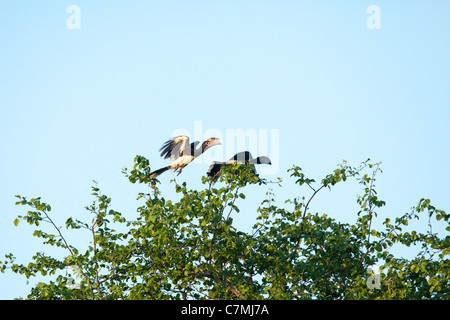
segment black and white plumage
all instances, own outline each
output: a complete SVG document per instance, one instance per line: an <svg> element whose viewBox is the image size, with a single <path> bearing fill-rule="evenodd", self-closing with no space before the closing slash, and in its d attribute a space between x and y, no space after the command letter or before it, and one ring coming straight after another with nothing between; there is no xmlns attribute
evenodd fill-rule
<svg viewBox="0 0 450 320"><path fill-rule="evenodd" d="M220 162L216 161L211 164L208 170L207 175L209 177L215 178L219 175L220 170L223 166L235 164L267 164L271 165L271 161L269 157L265 156L260 156L254 159L249 151L243 151L245 152L240 152L236 154L228 160L224 162ZM253 166L253 173L257 173Z"/></svg>
<svg viewBox="0 0 450 320"><path fill-rule="evenodd" d="M200 148L196 147L201 143L197 141L190 143L189 137L185 136L178 136L165 142L160 149L162 158L166 159L170 158L172 162L171 164L167 166L154 171L150 173L150 178L155 178L167 170L172 169L176 172L178 171L178 176L182 171L182 169L208 149L213 146L221 144L218 138L213 137L205 140L202 144Z"/></svg>

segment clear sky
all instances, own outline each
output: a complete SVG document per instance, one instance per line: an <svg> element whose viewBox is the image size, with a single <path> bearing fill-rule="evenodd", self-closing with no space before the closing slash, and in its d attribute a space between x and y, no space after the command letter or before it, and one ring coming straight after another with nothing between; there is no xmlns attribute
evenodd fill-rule
<svg viewBox="0 0 450 320"><path fill-rule="evenodd" d="M61 226L69 216L90 220L83 207L92 203L90 187L94 178L104 193L112 197L112 206L130 219L136 216L136 196L145 186L131 185L121 172L123 167L131 168L136 154L148 157L154 170L168 163L159 157L158 148L175 133L183 131L202 138L212 132L220 136L225 147L209 154L207 160L188 166L176 181L187 181L190 188L202 188L200 177L206 172L210 159L225 160L233 155L226 133L238 130L257 134L257 148L250 140L245 143L254 152L269 155L277 163L262 176L269 179L283 178L285 182L282 188L272 185L248 188L248 201L240 204L246 213L235 217L236 227L246 230L255 222L255 209L270 187L280 200L308 194L306 189L299 189L293 185L286 170L294 164L299 165L307 175L319 181L344 159L355 166L368 158L382 162L383 173L377 180L378 195L388 203L379 215L394 217L406 212L422 197L430 198L436 207L450 211L449 167L450 149L450 1L289 1L285 0L269 1L92 1L20 1L0 1L0 169L0 260L4 260L4 254L13 252L21 263L28 263L35 252L43 250L40 240L31 236L33 229L22 222L18 228L13 226L15 216L26 213L26 208L15 206L15 194L41 198L52 205L54 220ZM354 205L359 188L354 182L321 194L312 210L323 211L341 221L355 221ZM9 273L0 274L0 300L24 296L30 291L25 279ZM163 190L173 193L172 173L160 176ZM67 236L74 245L85 240L76 233ZM266 147L261 144L265 131L268 137ZM367 10L374 4L379 11ZM70 9L75 4L80 14Z"/></svg>

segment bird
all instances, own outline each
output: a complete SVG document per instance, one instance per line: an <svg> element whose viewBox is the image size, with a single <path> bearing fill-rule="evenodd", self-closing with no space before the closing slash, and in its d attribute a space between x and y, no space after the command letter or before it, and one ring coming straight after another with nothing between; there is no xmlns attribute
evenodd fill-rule
<svg viewBox="0 0 450 320"><path fill-rule="evenodd" d="M260 156L254 159L249 151L244 151L236 154L228 160L224 162L214 161L210 166L207 173L207 177L211 177L214 179L219 175L220 170L223 166L235 164L267 164L272 165L270 158L266 156ZM255 168L253 166L253 173L256 174Z"/></svg>
<svg viewBox="0 0 450 320"><path fill-rule="evenodd" d="M201 143L197 141L190 143L189 137L182 135L167 140L160 149L162 158L166 159L170 158L172 162L171 164L167 166L154 171L149 174L150 178L155 178L167 170L172 169L180 174L185 167L197 157L199 156L212 146L221 145L219 138L212 137L205 140L202 144L200 148L196 147Z"/></svg>

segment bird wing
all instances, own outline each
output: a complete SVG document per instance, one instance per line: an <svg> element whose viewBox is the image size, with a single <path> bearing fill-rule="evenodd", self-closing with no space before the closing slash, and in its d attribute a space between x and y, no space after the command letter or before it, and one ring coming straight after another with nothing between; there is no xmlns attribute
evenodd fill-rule
<svg viewBox="0 0 450 320"><path fill-rule="evenodd" d="M188 147L190 148L189 139L189 137L185 136L178 136L176 137L171 139L165 142L163 146L162 146L160 150L161 152L161 157L165 157L163 158L166 159L170 157L171 161L174 161L183 155L183 151Z"/></svg>

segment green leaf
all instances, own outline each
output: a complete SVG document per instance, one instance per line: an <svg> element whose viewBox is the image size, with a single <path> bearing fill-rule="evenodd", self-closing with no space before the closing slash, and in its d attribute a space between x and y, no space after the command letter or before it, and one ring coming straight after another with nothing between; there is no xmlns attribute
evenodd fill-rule
<svg viewBox="0 0 450 320"><path fill-rule="evenodd" d="M426 208L441 225L450 218L448 214L431 206L429 200L423 200L409 213L399 216L391 215L381 223L373 209L385 205L374 188L375 173L380 172L379 165L366 162L355 168L349 166L345 161L315 186L314 179L307 178L298 166L290 169L292 182L302 186L291 195L288 190L280 189L278 199L272 189L258 183L249 166L232 166L221 171L221 176L215 184L209 185L210 180L202 179L203 185L193 190L189 188L189 180L180 184L167 178L160 181L149 179L150 163L145 157L136 156L133 170L126 173L127 181L145 183L138 194L137 210L123 215L111 208L112 199L102 194L96 185L92 190L94 200L92 205L87 207L88 218L75 217L66 219L66 225L73 233L82 228L80 235L86 238L87 249L78 251L55 224L50 216L51 207L37 198L28 201L24 198L15 199L20 204L32 207L23 218L32 225L44 222L43 231L36 230L32 233L43 240L44 246L40 251L49 254L48 245L57 246L62 260L40 253L24 264L15 264L13 254L5 255L7 262L0 261L0 272L12 271L27 277L38 275L52 276L31 288L28 299L154 299L244 299L248 300L277 299L445 299L448 294L449 274L446 258L450 252L448 236L415 230L412 222L406 233L400 227L417 218L417 212ZM334 193L332 186L346 180L348 184L354 182L359 190L355 197L359 208L355 210L353 218L342 222L337 208L330 207L330 212L312 213L321 208L321 203L329 200L326 192L316 196L325 185ZM256 220L251 230L242 226L242 222L234 216L239 210L235 200L239 197L238 203L252 201L245 195L255 193L264 198L255 203L245 203L246 218ZM366 267L384 262L380 276L381 284L386 290L367 290L367 279L377 277L377 273L366 274ZM69 288L68 266L77 266L80 270L80 287ZM422 249L409 260L401 256L402 248ZM163 191L156 188L156 183L165 185ZM22 217L18 216L13 222L17 226ZM376 227L384 224L384 230L378 232ZM422 227L426 227L427 215ZM347 214L352 214L350 206Z"/></svg>

